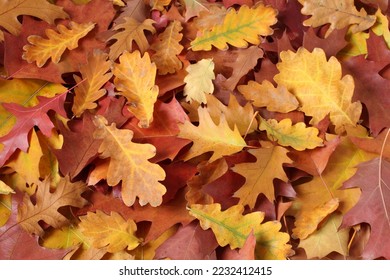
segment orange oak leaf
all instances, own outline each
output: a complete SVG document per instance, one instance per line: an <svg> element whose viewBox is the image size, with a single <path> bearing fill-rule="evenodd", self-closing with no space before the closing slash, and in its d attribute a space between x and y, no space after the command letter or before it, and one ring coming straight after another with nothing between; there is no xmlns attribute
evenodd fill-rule
<svg viewBox="0 0 390 280"><path fill-rule="evenodd" d="M198 111L199 119L199 126L195 127L191 122L187 121L183 124L179 124L180 132L177 137L188 139L193 141L193 145L183 158L185 161L208 152L213 152L212 157L208 160L211 162L223 156L233 154L242 150L247 145L241 136L236 126L231 130L223 114L218 125L215 124L208 113L207 109L199 107Z"/></svg>
<svg viewBox="0 0 390 280"><path fill-rule="evenodd" d="M133 131L124 129L120 130L116 128L114 124L107 126L107 120L101 116L97 116L94 121L96 128L94 134L94 138L103 140L98 150L101 158L110 158L107 175L107 183L111 186L115 186L122 180L122 188L121 192L124 203L131 207L134 203L137 196L141 205L149 204L153 206L157 206L161 204L163 195L166 191L165 187L160 183L165 177L165 171L158 165L147 161L155 155L156 151L155 146L148 144L139 144L131 142L133 135Z"/></svg>
<svg viewBox="0 0 390 280"><path fill-rule="evenodd" d="M156 65L150 61L149 53L145 53L142 57L139 51L137 51L130 53L126 51L120 56L118 64L114 64L113 72L114 76L114 84L121 95L125 96L129 104L128 108L139 120L138 124L140 127L147 128L153 120L153 115L154 105L157 99L158 93L158 87L155 83L156 71Z"/></svg>
<svg viewBox="0 0 390 280"><path fill-rule="evenodd" d="M111 60L115 60L125 51L131 52L133 49L133 40L137 45L142 55L149 47L149 43L144 33L145 29L153 34L156 32L156 31L152 24L155 22L151 19L146 19L142 22L140 22L135 19L131 17L124 17L122 22L114 25L113 30L117 32L106 41L116 40L110 47L109 56Z"/></svg>
<svg viewBox="0 0 390 280"><path fill-rule="evenodd" d="M48 39L46 39L36 35L30 35L27 39L30 44L23 47L24 52L23 57L25 59L30 63L35 61L38 67L42 67L50 57L54 63L58 63L60 60L62 55L66 49L72 50L78 47L78 41L89 33L94 27L96 23L85 23L79 24L72 21L69 24L69 29L65 26L61 24L57 25L58 33L51 29L47 29L45 33Z"/></svg>
<svg viewBox="0 0 390 280"><path fill-rule="evenodd" d="M253 163L241 163L236 165L231 169L235 172L245 177L246 180L244 185L234 194L234 196L240 198L240 204L245 205L249 205L249 207L253 209L256 203L257 198L262 192L271 203L275 200L274 179L277 178L283 181L287 182L288 178L283 169L283 164L293 163L292 161L287 155L288 150L279 146L275 146L268 142L263 142L261 148L257 149L249 150L250 153L256 157L257 161Z"/></svg>
<svg viewBox="0 0 390 280"><path fill-rule="evenodd" d="M68 17L68 15L63 9L63 8L52 4L45 0L15 0L11 1L2 1L0 4L0 8L1 12L0 17L0 26L2 27L12 34L16 35L20 32L21 28L21 24L18 19L18 16L24 15L28 15L36 17L44 20L49 23L53 24L56 19L61 18L63 19ZM0 42L4 39L2 30L0 32Z"/></svg>
<svg viewBox="0 0 390 280"><path fill-rule="evenodd" d="M75 89L75 95L72 110L76 117L80 117L81 114L86 110L93 109L97 107L96 101L103 96L107 91L101 87L112 77L112 73L109 71L112 65L110 61L107 61L108 55L98 50L94 50L94 52L89 55L87 64L81 65L80 68L81 77L74 75L75 82L79 85ZM86 80L82 82L83 78Z"/></svg>
<svg viewBox="0 0 390 280"><path fill-rule="evenodd" d="M38 184L36 194L36 201L34 205L29 196L26 194L23 200L23 204L20 205L18 209L18 222L23 229L31 234L42 235L44 231L39 222L43 221L55 228L63 227L68 222L67 218L58 212L59 208L66 206L71 206L81 208L88 202L80 195L87 190L86 184L80 181L73 183L69 181L69 176L61 179L54 192L50 192L50 182L48 179Z"/></svg>

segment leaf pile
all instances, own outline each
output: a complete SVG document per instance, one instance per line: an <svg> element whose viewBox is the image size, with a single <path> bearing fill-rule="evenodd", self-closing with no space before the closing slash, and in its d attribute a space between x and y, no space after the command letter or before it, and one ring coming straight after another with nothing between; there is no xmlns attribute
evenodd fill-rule
<svg viewBox="0 0 390 280"><path fill-rule="evenodd" d="M125 1L103 0L10 0L0 2L0 251L1 259L390 259L390 56L389 1L247 0L129 0Z"/></svg>

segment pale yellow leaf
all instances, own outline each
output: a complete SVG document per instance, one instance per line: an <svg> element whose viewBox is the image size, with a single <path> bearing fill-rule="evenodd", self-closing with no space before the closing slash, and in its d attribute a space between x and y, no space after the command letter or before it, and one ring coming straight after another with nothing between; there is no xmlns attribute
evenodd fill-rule
<svg viewBox="0 0 390 280"><path fill-rule="evenodd" d="M2 181L0 181L0 195L7 195L11 193L15 193L15 191Z"/></svg>
<svg viewBox="0 0 390 280"><path fill-rule="evenodd" d="M189 65L186 69L188 75L183 79L186 84L184 87L184 96L186 96L186 101L196 101L200 103L207 103L206 94L211 94L214 90L214 86L211 80L215 79L214 68L214 62L210 59L202 59L196 63Z"/></svg>

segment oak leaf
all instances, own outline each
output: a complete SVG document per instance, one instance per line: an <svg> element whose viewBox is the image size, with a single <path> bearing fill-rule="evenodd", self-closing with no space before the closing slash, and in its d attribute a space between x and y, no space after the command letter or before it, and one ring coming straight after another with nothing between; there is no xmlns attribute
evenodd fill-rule
<svg viewBox="0 0 390 280"><path fill-rule="evenodd" d="M183 158L184 162L185 161L208 152L213 152L213 154L209 160L211 162L223 156L233 154L242 150L247 145L241 136L236 126L231 130L223 114L218 125L215 124L208 113L207 109L199 107L198 109L199 121L199 126L195 127L191 122L187 121L183 124L179 124L180 132L177 137L188 139L193 141L193 145Z"/></svg>
<svg viewBox="0 0 390 280"><path fill-rule="evenodd" d="M272 221L261 224L264 218L264 212L253 212L243 216L244 207L241 205L235 205L221 212L221 205L217 203L205 205L194 204L189 207L190 214L197 218L200 222L201 227L205 230L211 228L220 246L230 245L231 249L239 248L243 247L247 239L252 231L256 239L256 245L255 254L258 259L285 259L291 252L291 246L287 244L289 238L288 234L279 231L281 227L280 223L276 221Z"/></svg>
<svg viewBox="0 0 390 280"><path fill-rule="evenodd" d="M140 241L135 234L137 226L133 220L129 219L126 221L121 215L116 212L112 212L108 215L101 211L97 210L96 213L88 212L86 216L81 216L79 217L81 221L79 225L81 232L92 241L93 246L100 248L106 247L107 252L113 253L121 251L125 249L131 250L135 248L139 245Z"/></svg>
<svg viewBox="0 0 390 280"><path fill-rule="evenodd" d="M41 235L45 232L39 223L41 220L55 228L61 227L68 222L67 218L58 212L58 208L65 206L72 206L80 208L88 202L80 195L87 190L87 186L83 182L79 181L74 183L70 182L68 177L64 177L56 187L55 192L50 192L50 182L47 178L45 181L39 183L36 192L36 204L33 204L29 196L26 194L23 200L23 204L18 207L18 222L23 229L32 234Z"/></svg>
<svg viewBox="0 0 390 280"><path fill-rule="evenodd" d="M372 159L373 155L365 152L359 149L350 142L345 136L331 156L324 171L320 175L314 176L312 180L298 185L294 188L297 194L292 206L289 211L295 218L295 226L300 225L307 227L305 224L306 217L311 217L310 228L317 228L322 219L319 216L323 214L318 210L325 205L332 206L332 201L338 200L338 208L332 211L332 207L328 207L329 212L338 211L343 214L347 213L358 201L360 193L359 189L342 189L343 183L354 175L357 170L356 166L360 163ZM298 228L293 231L299 231L302 230Z"/></svg>
<svg viewBox="0 0 390 280"><path fill-rule="evenodd" d="M356 8L353 0L328 0L324 1L316 0L298 0L303 6L301 12L305 15L309 15L313 16L302 23L306 26L318 27L330 23L330 27L325 36L327 36L334 30L343 28L351 25L353 32L363 31L369 29L375 22L377 18L373 15L368 15L366 11L362 8L359 12Z"/></svg>
<svg viewBox="0 0 390 280"><path fill-rule="evenodd" d="M218 124L220 120L221 113L223 113L230 128L230 129L234 129L234 126L236 126L242 136L243 135L248 134L254 131L257 127L257 122L254 117L254 111L252 106L248 102L245 106L241 106L238 102L236 97L231 93L228 105L226 106L221 102L213 95L206 95L207 103L207 109L214 123Z"/></svg>
<svg viewBox="0 0 390 280"><path fill-rule="evenodd" d="M193 23L197 30L201 32L205 30L211 30L213 26L222 24L227 13L227 9L223 6L219 6L213 5L206 9L199 12L199 16L193 19Z"/></svg>
<svg viewBox="0 0 390 280"><path fill-rule="evenodd" d="M0 195L7 195L11 193L14 193L14 190L5 183L2 181L0 181Z"/></svg>
<svg viewBox="0 0 390 280"><path fill-rule="evenodd" d="M5 162L13 153L18 148L26 153L28 146L28 141L27 137L29 132L34 126L38 126L43 134L50 137L54 126L47 114L48 110L53 110L64 117L66 117L66 113L63 106L66 95L66 93L63 93L52 98L38 97L39 104L30 108L26 108L16 104L3 104L4 108L17 118L17 122L12 129L7 135L0 137L0 141L4 146L0 153L0 166L4 165Z"/></svg>
<svg viewBox="0 0 390 280"><path fill-rule="evenodd" d="M215 79L214 68L214 64L212 59L202 59L196 63L189 65L186 69L188 75L183 79L186 84L184 87L184 96L186 96L186 101L190 102L192 101L196 101L200 103L207 103L206 94L211 94L214 90L214 86L211 80Z"/></svg>
<svg viewBox="0 0 390 280"><path fill-rule="evenodd" d="M154 21L151 19L145 19L142 23L131 17L124 17L122 22L114 25L113 30L117 32L106 41L117 40L110 47L109 56L111 60L115 60L125 51L131 52L133 49L133 41L136 43L139 49L142 54L149 48L149 43L144 33L145 29L153 34L157 31L155 29L153 26Z"/></svg>
<svg viewBox="0 0 390 280"><path fill-rule="evenodd" d="M308 149L312 149L323 145L323 140L317 136L319 133L318 129L314 127L306 127L305 123L301 122L297 123L293 125L291 119L284 119L279 122L277 120L273 119L266 120L260 117L260 122L259 129L267 131L268 138L272 141L277 141L279 145L286 146L290 146L296 150L301 151Z"/></svg>
<svg viewBox="0 0 390 280"><path fill-rule="evenodd" d="M343 188L349 190L350 188L355 189L358 187L362 190L362 194L357 204L348 212L344 215L343 222L344 226L351 226L360 223L368 223L371 227L371 232L370 237L362 255L366 259L374 259L381 257L390 258L390 243L387 237L390 233L390 163L382 158L378 157L369 161L359 164L357 173L343 184Z"/></svg>
<svg viewBox="0 0 390 280"><path fill-rule="evenodd" d="M119 63L115 63L113 68L114 80L114 84L119 92L120 91L121 95L125 96L129 104L128 108L139 120L139 127L148 128L153 119L153 115L154 105L158 96L158 87L155 83L156 71L156 65L150 61L149 53L145 53L142 58L139 51L132 52L134 53L124 52L119 59Z"/></svg>
<svg viewBox="0 0 390 280"><path fill-rule="evenodd" d="M273 78L279 85L283 85L296 96L301 105L300 110L304 112L307 116L312 116L311 124L316 124L329 114L331 122L335 125L335 130L338 134L344 132L346 126L356 126L361 114L362 106L359 101L351 103L351 100L353 95L354 85L353 77L349 75L342 77L341 66L336 57L331 57L328 62L322 49L315 48L312 53L303 48L299 48L296 53L289 51L280 53L281 62L276 65L280 72Z"/></svg>
<svg viewBox="0 0 390 280"><path fill-rule="evenodd" d="M180 32L183 28L179 21L175 20L169 24L167 28L163 32L159 34L158 39L151 45L151 49L157 52L150 59L156 64L158 71L158 75L165 75L169 73L173 73L182 68L182 61L176 56L180 54L184 47L180 43L183 36Z"/></svg>
<svg viewBox="0 0 390 280"><path fill-rule="evenodd" d="M375 25L370 29L378 36L383 36L383 38L386 43L387 46L390 50L390 31L388 27L389 25L389 21L387 17L383 14L382 13L380 9L378 9L375 15L377 19Z"/></svg>
<svg viewBox="0 0 390 280"><path fill-rule="evenodd" d="M166 191L165 187L160 183L165 177L165 172L159 165L149 162L148 159L152 158L156 152L155 147L149 144L139 144L131 142L133 135L133 131L124 129L122 130L117 129L114 124L107 126L107 120L101 116L97 116L94 122L96 129L94 133L94 138L103 140L98 150L101 158L110 158L107 176L107 183L111 186L115 186L122 180L122 188L121 192L124 203L129 206L134 204L136 197L138 197L140 205L144 205L148 203L152 206L157 206L161 204L163 195Z"/></svg>
<svg viewBox="0 0 390 280"><path fill-rule="evenodd" d="M304 240L300 240L299 246L305 250L308 259L315 258L322 258L326 256L332 252L337 252L344 256L348 256L349 228L340 229L341 224L343 216L339 213L333 213L326 220L322 225L320 229L313 233Z"/></svg>
<svg viewBox="0 0 390 280"><path fill-rule="evenodd" d="M74 104L73 102L72 110L75 116L78 117L86 110L93 109L97 107L96 101L103 96L107 91L101 87L112 77L112 73L109 71L111 67L111 62L107 61L108 55L100 51L96 50L88 56L88 60L87 64L81 65L80 68L81 77L74 75L75 82L79 85L75 89Z"/></svg>
<svg viewBox="0 0 390 280"><path fill-rule="evenodd" d="M239 85L237 88L245 97L248 101L253 101L253 105L257 107L266 107L270 111L274 111L278 112L285 113L292 111L298 108L299 103L295 96L287 90L285 86L279 86L275 88L270 81L264 80L261 84L257 82L253 81L249 81L247 85Z"/></svg>
<svg viewBox="0 0 390 280"><path fill-rule="evenodd" d="M2 1L0 4L0 10L2 11L0 17L0 26L2 27L12 34L16 35L20 32L21 28L21 24L18 19L18 16L24 15L28 15L36 17L44 20L49 23L54 24L54 21L59 18L63 19L68 17L68 15L63 9L63 8L52 4L45 0L15 0L11 1ZM0 41L4 41L4 35L2 31L0 31Z"/></svg>
<svg viewBox="0 0 390 280"><path fill-rule="evenodd" d="M235 172L245 177L246 180L244 185L240 189L235 192L234 197L238 197L240 200L240 204L245 205L249 205L250 208L253 209L260 194L264 194L271 203L275 200L275 194L273 180L277 178L287 183L288 178L283 169L283 163L292 163L292 162L287 155L288 150L282 147L273 145L267 142L263 142L261 148L257 149L249 150L249 152L256 157L257 161L253 163L241 163L236 165L231 169Z"/></svg>
<svg viewBox="0 0 390 280"><path fill-rule="evenodd" d="M261 4L254 8L250 8L247 6L241 6L238 11L231 9L226 15L223 24L215 26L210 30L206 30L199 36L191 42L191 47L193 51L204 50L211 50L212 46L222 50L228 49L228 44L236 47L243 48L247 47L249 43L256 45L260 43L259 36L264 36L271 35L274 31L269 27L277 22L276 16L277 11L271 7L267 7Z"/></svg>
<svg viewBox="0 0 390 280"><path fill-rule="evenodd" d="M45 33L48 39L46 39L36 35L30 35L27 39L30 44L23 47L24 52L22 57L30 63L36 61L37 67L42 67L50 58L54 63L58 63L60 60L62 55L66 49L72 50L78 47L78 41L89 33L94 28L95 24L93 23L84 23L80 24L71 21L69 24L69 29L64 25L61 24L57 25L58 33L51 29L47 29Z"/></svg>
<svg viewBox="0 0 390 280"><path fill-rule="evenodd" d="M44 96L50 98L58 94L66 91L66 87L60 84L49 83L45 81L28 79L13 79L9 80L0 80L0 137L6 135L12 128L16 122L16 117L4 108L2 104L9 103L15 103L25 107L32 107L39 104L38 96Z"/></svg>
<svg viewBox="0 0 390 280"><path fill-rule="evenodd" d="M204 11L208 11L207 5L208 7L208 2L204 0L184 0L185 6L185 20L186 22L191 18L195 16L198 16L200 12Z"/></svg>

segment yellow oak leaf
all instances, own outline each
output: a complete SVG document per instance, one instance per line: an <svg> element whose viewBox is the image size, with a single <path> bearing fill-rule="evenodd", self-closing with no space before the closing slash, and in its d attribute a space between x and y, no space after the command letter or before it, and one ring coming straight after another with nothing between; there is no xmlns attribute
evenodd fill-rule
<svg viewBox="0 0 390 280"><path fill-rule="evenodd" d="M277 178L287 183L288 179L283 169L283 163L292 163L292 161L287 155L288 150L282 147L273 145L267 142L263 142L261 148L257 149L249 150L249 153L256 157L257 161L253 163L241 163L236 165L231 169L235 172L245 177L246 180L244 185L240 189L235 192L234 197L238 197L240 199L239 203L243 205L248 205L252 210L254 207L258 197L261 193L265 195L269 201L273 202L275 199L273 180Z"/></svg>
<svg viewBox="0 0 390 280"><path fill-rule="evenodd" d="M285 113L292 111L298 108L299 103L295 96L287 90L285 86L279 86L275 88L270 81L264 80L261 84L257 82L253 81L249 81L247 85L239 85L237 88L244 96L247 100L253 101L253 105L257 107L266 107L270 111L274 111L278 112Z"/></svg>
<svg viewBox="0 0 390 280"><path fill-rule="evenodd" d="M213 154L209 160L211 162L223 156L233 154L242 150L247 145L241 136L236 126L231 130L224 115L222 114L218 125L215 124L211 118L206 108L198 107L199 123L199 127L194 126L191 122L187 121L183 124L178 124L180 131L177 137L188 139L193 141L193 145L185 155L183 159L185 161L208 152L213 152Z"/></svg>
<svg viewBox="0 0 390 280"><path fill-rule="evenodd" d="M200 103L207 103L206 94L211 94L214 90L214 86L211 80L215 79L214 68L214 62L210 59L203 59L195 63L190 65L186 68L187 74L183 81L187 84L184 87L184 96L186 96L186 101L190 102L192 101L196 101Z"/></svg>
<svg viewBox="0 0 390 280"><path fill-rule="evenodd" d="M294 238L305 239L316 230L318 225L329 215L335 211L339 207L339 202L338 198L333 198L322 205L320 205L315 208L310 212L305 212L302 216L300 220L295 223L295 227L292 231L292 237Z"/></svg>
<svg viewBox="0 0 390 280"><path fill-rule="evenodd" d="M26 193L23 202L18 209L17 221L22 228L29 233L38 235L42 235L44 231L39 223L41 220L55 228L59 228L63 226L68 222L67 218L58 212L58 208L65 206L81 207L87 204L87 201L81 195L87 188L86 184L80 181L74 183L70 182L69 176L61 179L54 192L50 192L50 180L47 179L42 182L38 183L36 194L35 203L32 203L29 196Z"/></svg>
<svg viewBox="0 0 390 280"><path fill-rule="evenodd" d="M346 41L348 42L347 46L342 49L338 54L338 58L342 59L346 59L349 57L357 56L362 55L366 55L368 51L367 50L367 43L366 41L369 37L369 33L363 32L359 32L353 33L350 28L345 36Z"/></svg>
<svg viewBox="0 0 390 280"><path fill-rule="evenodd" d="M253 212L243 216L244 207L241 205L235 205L221 212L221 205L217 203L205 205L199 204L194 204L189 207L190 214L198 219L203 230L211 228L220 246L230 245L230 249L241 248L244 246L246 240L251 233L256 237L256 243L255 254L258 259L279 260L285 259L291 252L291 245L288 245L289 237L287 233L280 232L281 224L276 221L270 221L263 224L264 216L264 212Z"/></svg>
<svg viewBox="0 0 390 280"><path fill-rule="evenodd" d="M214 46L221 50L227 50L229 44L235 47L246 48L249 43L256 45L260 44L260 36L265 36L273 34L273 30L269 27L277 22L277 11L271 7L260 4L252 9L247 6L241 6L238 11L231 9L226 15L222 24L214 26L211 30L206 30L199 36L191 42L191 48L195 51L204 50L209 51Z"/></svg>
<svg viewBox="0 0 390 280"><path fill-rule="evenodd" d="M0 80L0 137L6 135L12 128L16 122L16 118L1 105L4 103L15 103L27 107L32 107L39 104L37 96L52 97L58 94L66 92L67 88L60 84L49 83L45 81L29 79L13 79L9 80Z"/></svg>
<svg viewBox="0 0 390 280"><path fill-rule="evenodd" d="M130 219L126 221L121 215L116 212L112 212L108 215L98 209L96 213L88 212L86 216L81 216L79 217L81 221L78 226L83 234L92 241L92 245L97 248L102 248L106 246L107 252L114 253L121 251L125 249L131 250L137 247L141 241L135 234L137 227L134 221Z"/></svg>
<svg viewBox="0 0 390 280"><path fill-rule="evenodd" d="M231 130L236 126L242 136L243 135L253 132L257 127L257 122L254 116L254 111L252 106L248 103L243 107L239 104L235 96L231 93L228 106L226 106L221 102L213 95L207 95L207 109L214 123L219 124L221 113L224 115L229 126Z"/></svg>
<svg viewBox="0 0 390 280"><path fill-rule="evenodd" d="M163 11L167 5L168 6L170 4L171 0L150 0L150 2L149 4L152 10L156 10Z"/></svg>
<svg viewBox="0 0 390 280"><path fill-rule="evenodd" d="M46 29L46 35L49 39L46 39L36 35L30 35L27 39L30 44L23 47L24 52L22 57L30 63L35 61L38 67L42 67L50 58L54 63L58 63L66 49L72 50L78 47L78 41L89 33L94 27L96 23L87 23L79 24L75 22L69 22L69 30L65 25L59 24L57 25L58 33L52 29Z"/></svg>
<svg viewBox="0 0 390 280"><path fill-rule="evenodd" d="M15 36L19 34L22 25L18 19L19 16L24 15L28 15L36 17L41 19L53 25L56 19L61 18L63 19L68 18L68 14L64 11L62 7L51 4L46 0L14 0L10 1L0 1L0 26ZM0 31L0 41L3 41L4 39L2 31Z"/></svg>
<svg viewBox="0 0 390 280"><path fill-rule="evenodd" d="M382 14L381 10L379 9L378 9L375 15L376 17L376 23L372 26L371 30L377 35L379 36L383 36L384 39L388 48L390 49L390 38L389 21L386 15Z"/></svg>
<svg viewBox="0 0 390 280"><path fill-rule="evenodd" d="M92 246L88 238L82 233L77 225L71 224L61 228L55 229L50 229L46 232L42 241L42 246L46 248L53 249L66 249L71 248L77 246L81 247L86 250Z"/></svg>
<svg viewBox="0 0 390 280"><path fill-rule="evenodd" d="M366 30L372 26L376 22L376 17L373 15L368 15L366 11L362 8L359 12L356 8L353 0L298 0L303 6L301 12L305 15L310 15L313 16L302 23L306 26L318 27L329 23L330 26L325 36L326 38L334 29L342 29L348 26L352 25L351 27L353 32L357 32Z"/></svg>
<svg viewBox="0 0 390 280"><path fill-rule="evenodd" d="M314 176L312 180L298 185L294 187L297 194L291 207L288 212L295 217L295 228L294 232L301 231L300 227L306 227L316 228L322 219L321 207L330 203L328 209L332 209L330 201L334 201L338 200L338 206L336 210L344 214L356 204L360 195L360 189L356 188L352 189L341 189L343 183L354 175L357 169L356 166L360 163L370 160L376 155L370 154L358 148L346 137L342 137L341 141L329 159L328 163L321 175ZM310 217L310 225L305 224L308 222L307 217Z"/></svg>
<svg viewBox="0 0 390 280"><path fill-rule="evenodd" d="M103 96L107 91L101 87L112 77L112 72L109 72L112 65L111 61L107 61L108 55L100 51L96 50L88 56L87 64L80 65L80 69L81 77L74 75L75 82L78 84L74 91L75 92L74 101L72 109L73 112L76 117L80 117L85 110L94 109L97 107L96 101Z"/></svg>
<svg viewBox="0 0 390 280"><path fill-rule="evenodd" d="M40 171L39 166L40 160L43 155L43 152L36 133L34 129L32 129L28 137L29 145L27 152L24 152L20 150L10 158L6 165L16 172L25 180L27 184L31 185L40 183Z"/></svg>
<svg viewBox="0 0 390 280"><path fill-rule="evenodd" d="M11 193L15 193L13 189L11 188L6 184L2 181L0 181L0 195L7 195Z"/></svg>
<svg viewBox="0 0 390 280"><path fill-rule="evenodd" d="M176 20L170 23L164 31L165 32L160 33L157 40L151 45L151 49L157 52L150 58L156 65L158 70L158 74L163 75L170 73L174 73L182 68L182 61L176 56L180 54L184 47L179 43L184 35L179 32L183 29L180 22Z"/></svg>
<svg viewBox="0 0 390 280"><path fill-rule="evenodd" d="M145 19L142 23L131 17L124 17L122 22L114 26L113 30L117 32L108 39L107 42L111 40L117 40L110 47L109 58L114 61L125 51L131 52L133 49L132 45L134 41L142 54L149 48L149 43L144 33L145 30L151 32L153 35L156 31L153 25L154 21L151 19Z"/></svg>
<svg viewBox="0 0 390 280"><path fill-rule="evenodd" d="M339 229L343 218L343 215L339 213L333 213L325 222L320 229L310 235L310 236L303 240L300 240L299 247L303 248L305 251L308 259L315 258L322 258L332 252L337 252L344 256L348 256L348 248L349 234L350 228L345 228Z"/></svg>
<svg viewBox="0 0 390 280"><path fill-rule="evenodd" d="M94 134L94 138L103 140L98 150L101 158L110 158L107 175L107 183L111 186L115 186L122 180L122 188L121 192L124 203L128 206L134 205L136 197L140 198L138 203L142 206L148 203L152 206L159 206L162 202L162 197L166 191L165 187L159 182L165 180L165 172L159 165L147 161L156 154L156 148L150 144L140 144L131 142L134 133L131 130L123 129L117 129L114 124L108 127L106 118L98 115L94 121L96 128Z"/></svg>
<svg viewBox="0 0 390 280"><path fill-rule="evenodd" d="M296 150L301 151L308 149L313 149L320 146L323 146L323 140L317 136L319 133L318 129L314 127L306 127L306 124L304 122L300 122L293 125L291 119L284 119L279 122L277 120L273 119L266 120L260 117L260 122L259 129L263 131L266 130L268 138L272 141L277 141L279 145L286 146L290 146Z"/></svg>
<svg viewBox="0 0 390 280"><path fill-rule="evenodd" d="M312 116L311 124L318 124L326 115L330 114L330 120L335 126L335 130L337 134L342 134L347 126L356 126L361 114L362 106L359 101L351 102L354 89L354 84L353 77L349 75L342 76L341 65L335 57L331 57L328 62L325 54L322 49L316 48L311 52L301 47L296 53L289 51L284 51L280 53L281 62L276 65L280 73L275 75L274 79L279 85L283 85L298 98L301 105L300 110L304 112L307 116Z"/></svg>
<svg viewBox="0 0 390 280"><path fill-rule="evenodd" d="M114 80L114 84L121 95L125 96L129 104L128 109L136 116L139 121L138 125L143 128L147 128L153 119L154 104L157 100L158 92L158 87L155 83L156 71L156 65L150 61L149 53L145 53L143 58L138 50L132 53L124 52L119 59L119 63L115 63L113 68Z"/></svg>

